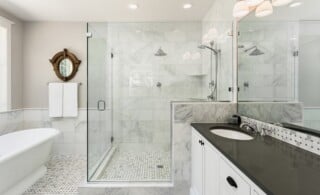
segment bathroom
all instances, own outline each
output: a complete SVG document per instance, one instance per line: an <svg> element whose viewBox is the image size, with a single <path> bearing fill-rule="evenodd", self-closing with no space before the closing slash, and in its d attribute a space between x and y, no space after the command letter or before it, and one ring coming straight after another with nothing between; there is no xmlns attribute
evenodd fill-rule
<svg viewBox="0 0 320 195"><path fill-rule="evenodd" d="M285 195L309 195L320 194L320 189L317 185L320 178L320 105L317 86L318 78L320 27L319 2L315 0L159 0L149 1L137 0L47 1L35 0L31 1L2 0L0 6L0 194L9 195L72 194L91 195L224 195L262 195L266 194Z"/></svg>

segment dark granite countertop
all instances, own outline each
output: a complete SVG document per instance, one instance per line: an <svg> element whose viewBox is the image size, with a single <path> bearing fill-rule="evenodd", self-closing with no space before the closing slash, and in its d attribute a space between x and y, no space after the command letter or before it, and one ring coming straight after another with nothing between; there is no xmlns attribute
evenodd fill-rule
<svg viewBox="0 0 320 195"><path fill-rule="evenodd" d="M236 130L241 131L238 126L226 124L215 124L193 123L192 126L228 159L246 175L258 186L268 194L275 195L320 195L320 156L294 146L269 136L261 136L257 135L253 140L247 141L232 140L215 135L210 132L210 129L223 127Z"/></svg>

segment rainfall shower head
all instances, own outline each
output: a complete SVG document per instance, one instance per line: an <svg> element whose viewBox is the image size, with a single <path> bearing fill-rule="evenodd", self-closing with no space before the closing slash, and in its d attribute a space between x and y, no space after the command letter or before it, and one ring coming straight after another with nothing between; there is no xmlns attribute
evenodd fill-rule
<svg viewBox="0 0 320 195"><path fill-rule="evenodd" d="M257 56L262 55L265 53L263 52L259 49L258 50L257 46L253 46L243 51L247 53L248 52L251 50L253 51L249 53L249 56ZM252 50L253 49L255 50Z"/></svg>
<svg viewBox="0 0 320 195"><path fill-rule="evenodd" d="M263 52L257 48L256 48L248 55L253 56L257 56L262 55L265 53Z"/></svg>
<svg viewBox="0 0 320 195"><path fill-rule="evenodd" d="M160 57L166 56L168 54L164 52L161 47L160 47L156 53L153 55Z"/></svg>

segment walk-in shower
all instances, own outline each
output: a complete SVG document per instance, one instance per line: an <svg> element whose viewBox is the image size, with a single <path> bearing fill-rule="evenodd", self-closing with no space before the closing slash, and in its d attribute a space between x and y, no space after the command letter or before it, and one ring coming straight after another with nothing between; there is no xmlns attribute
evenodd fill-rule
<svg viewBox="0 0 320 195"><path fill-rule="evenodd" d="M201 39L201 23L193 22L154 23L88 23L88 30L88 59L88 182L172 182L172 140L170 106L170 101L176 100L202 97L202 83L203 77L195 76L192 67L201 68L201 58L186 62L182 57L186 52L199 53L197 46Z"/></svg>

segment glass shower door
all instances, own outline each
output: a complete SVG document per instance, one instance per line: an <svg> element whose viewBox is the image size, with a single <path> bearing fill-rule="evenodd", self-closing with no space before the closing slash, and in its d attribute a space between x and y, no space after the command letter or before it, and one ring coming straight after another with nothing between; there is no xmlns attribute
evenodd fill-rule
<svg viewBox="0 0 320 195"><path fill-rule="evenodd" d="M110 72L111 68L107 61L107 28L101 29L101 26L91 23L87 27L87 41L88 79L88 106L87 110L88 118L87 122L88 126L88 130L87 134L88 138L88 149L87 153L88 161L88 180L89 182L102 162L104 158L108 153L112 147L112 121L111 86Z"/></svg>

